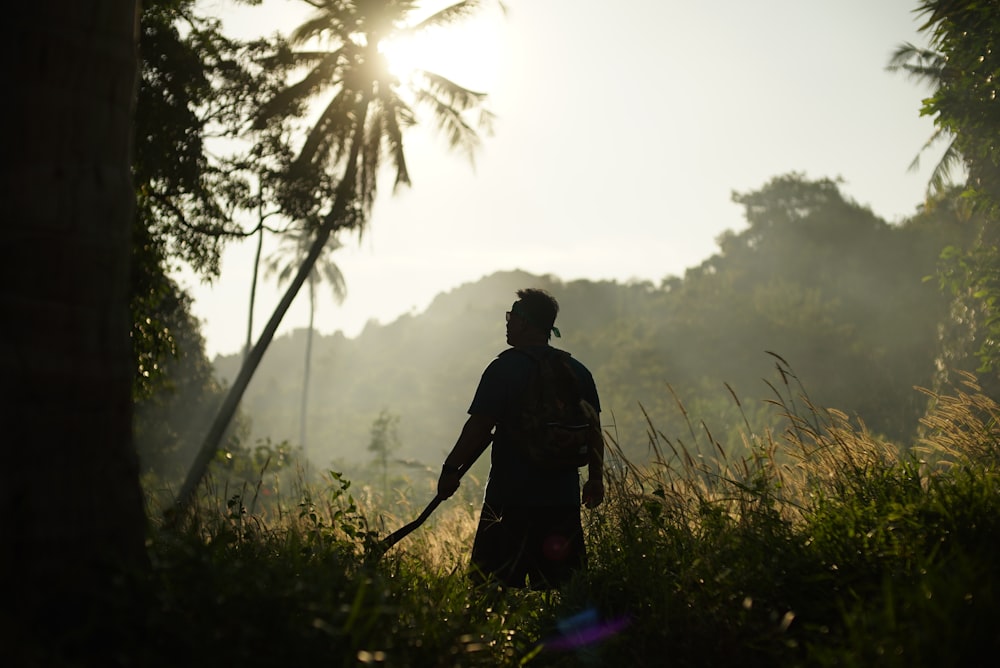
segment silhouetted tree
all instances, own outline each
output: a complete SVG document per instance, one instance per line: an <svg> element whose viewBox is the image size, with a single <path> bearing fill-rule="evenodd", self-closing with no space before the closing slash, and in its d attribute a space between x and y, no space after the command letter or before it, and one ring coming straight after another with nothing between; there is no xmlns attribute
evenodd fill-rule
<svg viewBox="0 0 1000 668"><path fill-rule="evenodd" d="M990 375L990 385L997 384L1000 365L1000 228L1000 151L996 139L1000 130L1000 86L996 74L1000 69L1000 57L995 38L1000 31L1000 12L995 3L966 0L923 0L916 10L928 19L920 30L930 35L930 47L926 51L903 44L890 62L890 68L901 69L932 85L935 89L922 103L921 114L934 117L935 136L947 137L951 141L943 164L952 165L960 160L967 177L964 184L963 201L971 205L979 238L969 247L954 246L945 253L941 276L943 284L954 297L953 313L960 316L967 332L957 334L960 340L979 341L980 372ZM941 194L947 186L948 169L936 170L932 179L932 192Z"/></svg>
<svg viewBox="0 0 1000 668"><path fill-rule="evenodd" d="M0 399L4 407L4 462L0 476L0 579L5 599L1 623L8 661L15 665L110 665L118 636L138 630L122 627L116 609L130 611L129 620L143 619L137 590L122 585L145 564L145 521L131 432L131 390L133 376L129 343L128 274L134 199L130 171L137 60L135 0L98 0L86 3L71 1L25 4L9 16L5 68L10 89L2 178L7 219L0 248L0 298L6 323L0 337ZM39 658L65 652L73 656L49 662Z"/></svg>
<svg viewBox="0 0 1000 668"><path fill-rule="evenodd" d="M387 410L383 409L371 426L371 439L367 448L369 452L373 453L375 462L381 474L383 495L387 498L388 492L388 465L390 456L399 449L401 444L398 431L400 418Z"/></svg>
<svg viewBox="0 0 1000 668"><path fill-rule="evenodd" d="M320 282L329 285L337 303L341 303L346 295L346 284L340 269L328 256L341 247L337 239L333 239L323 247L323 253L317 260L307 279L309 306L309 315L303 372L300 411L299 444L303 451L303 459L308 465L307 434L307 419L314 327L314 318L317 306L316 299L317 286ZM304 255L308 252L311 240L308 230L304 229L288 233L283 237L284 244L268 260L265 265L265 274L276 275L279 285L285 283L299 267Z"/></svg>
<svg viewBox="0 0 1000 668"><path fill-rule="evenodd" d="M274 116L299 115L304 109L303 102L320 92L332 91L333 95L308 134L289 172L290 195L283 200L291 216L311 221L316 201L312 188L331 169L339 176L327 213L319 219L308 254L244 364L201 447L198 456L178 496L176 511L185 510L280 322L334 232L339 229L363 229L375 197L377 178L386 155L395 171L395 186L410 183L403 148L403 132L417 121L414 111L399 94L400 83L390 72L378 45L396 32L405 31L406 19L417 6L407 1L318 0L313 3L320 11L293 33L292 43L303 44L320 37L334 47L325 51L303 51L290 54L295 64L313 65L302 80L286 89L260 111L258 126ZM437 123L444 129L451 146L472 151L478 144L478 133L465 119L465 111L480 110L480 127L487 127L491 116L481 108L486 96L466 89L440 76L425 72L415 98L419 104L429 106ZM458 20L483 3L469 0L447 7L420 23L415 30ZM307 203L299 216L295 204Z"/></svg>

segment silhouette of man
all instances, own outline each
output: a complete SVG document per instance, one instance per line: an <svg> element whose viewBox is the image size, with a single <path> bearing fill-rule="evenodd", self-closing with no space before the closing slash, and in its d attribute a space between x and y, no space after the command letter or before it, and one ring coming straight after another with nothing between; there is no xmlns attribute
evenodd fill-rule
<svg viewBox="0 0 1000 668"><path fill-rule="evenodd" d="M581 495L579 472L574 468L546 471L529 460L512 435L521 399L538 365L534 356L558 353L549 344L550 333L560 334L554 326L559 307L557 301L544 290L524 289L516 292L518 299L507 314L506 339L511 348L498 355L484 371L457 442L445 460L438 482L438 496L446 500L459 488L460 473L469 467L492 439L491 468L471 557L470 578L477 583L489 582L507 587L539 589L557 588L587 564L580 513ZM604 447L598 420L592 431L587 480L582 489L582 501L588 508L597 507L604 499L603 468ZM575 358L567 357L583 397L599 415L600 407L597 390L591 372ZM513 349L527 349L528 355Z"/></svg>

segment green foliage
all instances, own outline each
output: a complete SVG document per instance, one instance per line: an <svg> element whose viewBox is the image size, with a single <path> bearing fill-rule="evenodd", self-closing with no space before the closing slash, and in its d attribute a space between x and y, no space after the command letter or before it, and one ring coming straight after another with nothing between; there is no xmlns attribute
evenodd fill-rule
<svg viewBox="0 0 1000 668"><path fill-rule="evenodd" d="M327 665L352 666L371 663L394 665L506 665L519 632L490 613L486 598L469 597L460 580L429 572L410 559L366 560L364 554L374 536L349 491L350 483L334 472L320 501L304 496L298 503L278 511L270 526L259 516L249 515L240 498L231 499L226 510L214 515L204 513L182 533L161 533L153 540L154 576L149 588L153 603L151 644L143 649L144 665L283 665L321 661ZM503 602L507 617L516 613L516 603Z"/></svg>
<svg viewBox="0 0 1000 668"><path fill-rule="evenodd" d="M162 380L162 368L178 363L178 357L196 355L201 348L182 330L174 330L190 300L168 276L183 263L208 278L218 275L220 255L225 241L247 235L238 221L239 213L256 212L262 219L275 212L266 206L269 191L273 194L275 174L288 159L279 125L268 126L251 137L242 132L263 97L270 94L284 73L279 67L262 68L257 62L280 46L263 41L246 44L223 36L220 22L197 14L193 0L156 0L143 3L141 19L141 70L135 116L135 146L132 171L137 206L133 230L131 272L132 340L137 372L135 395L139 400L148 398ZM244 142L230 141L223 151L219 139L241 136Z"/></svg>
<svg viewBox="0 0 1000 668"><path fill-rule="evenodd" d="M997 149L996 137L1000 127L996 74L1000 67L996 36L1000 30L1000 13L995 3L964 0L926 0L918 4L918 12L927 19L922 28L930 37L930 50L919 50L907 45L898 51L890 67L903 69L932 85L934 90L923 102L921 114L933 117L936 129L935 137L949 137L951 143L931 182L932 193L944 192L950 164L961 161L967 177L960 189L964 207L977 215L968 222L975 232L975 243L953 246L954 250L943 258L942 279L950 287L955 298L953 317L961 326L952 328L948 343L960 349L971 340L979 342L975 352L981 363L980 369L996 378L1000 359L1000 317L997 312L1000 290L997 267L1000 262L997 222L1000 211L1000 153Z"/></svg>
<svg viewBox="0 0 1000 668"><path fill-rule="evenodd" d="M806 530L813 541L810 546L831 572L831 583L843 591L840 602L842 618L838 642L850 651L858 665L937 665L972 662L997 650L995 636L987 627L984 615L995 615L997 578L995 539L1000 508L997 475L986 469L958 468L949 476L922 476L918 462L906 461L896 466L870 472L865 478L853 481L861 493L819 498ZM813 650L828 666L835 663L839 654L827 646Z"/></svg>
<svg viewBox="0 0 1000 668"><path fill-rule="evenodd" d="M246 235L233 215L236 210L252 211L260 204L248 195L252 185L245 169L253 168L240 162L238 147L246 147L258 163L283 150L271 133L258 132L259 144L232 142L210 146L213 139L251 138L245 131L255 110L279 83L285 70L275 66L264 68L259 63L281 46L263 41L244 43L224 36L220 21L198 14L193 0L161 0L144 4L141 19L142 66L135 117L136 135L133 175L137 192L137 214L140 224L149 231L149 239L161 249L161 257L185 263L210 277L217 275L221 249L225 240Z"/></svg>
<svg viewBox="0 0 1000 668"><path fill-rule="evenodd" d="M949 245L942 253L939 280L941 285L953 298L952 313L957 323L965 324L953 345L957 347L964 345L971 348L967 351L980 361L977 371L995 377L1000 370L1000 265L997 261L1000 254L996 245L975 244L970 248Z"/></svg>
<svg viewBox="0 0 1000 668"><path fill-rule="evenodd" d="M995 41L1000 28L1000 12L993 3L946 0L925 0L919 3L919 11L927 20L922 29L930 35L932 48L942 56L934 92L923 101L922 114L934 117L935 125L954 137L955 147L963 159L968 171L968 195L995 218L1000 209L1000 155L996 151L995 138L1000 127L997 115L997 90L996 73L1000 67L1000 58Z"/></svg>

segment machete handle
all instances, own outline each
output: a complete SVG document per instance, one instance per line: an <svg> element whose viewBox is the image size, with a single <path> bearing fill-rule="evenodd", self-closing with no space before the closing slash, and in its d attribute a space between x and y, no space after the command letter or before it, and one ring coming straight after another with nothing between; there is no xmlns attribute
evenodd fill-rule
<svg viewBox="0 0 1000 668"><path fill-rule="evenodd" d="M379 543L382 554L389 549L424 523L442 502L444 500L438 495L437 494L416 519L412 521L390 534ZM461 468L458 473L460 478L466 473L482 454L492 441L492 437L483 446L467 465Z"/></svg>

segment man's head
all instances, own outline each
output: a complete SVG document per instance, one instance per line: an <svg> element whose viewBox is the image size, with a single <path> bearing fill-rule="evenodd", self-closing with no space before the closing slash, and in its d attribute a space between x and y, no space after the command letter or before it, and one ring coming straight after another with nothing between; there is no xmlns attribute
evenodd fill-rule
<svg viewBox="0 0 1000 668"><path fill-rule="evenodd" d="M512 306L508 317L507 330L508 343L513 345L546 343L550 337L554 330L558 337L558 331L553 327L559 308L558 301L545 291L538 289L521 289L516 292L518 299Z"/></svg>

